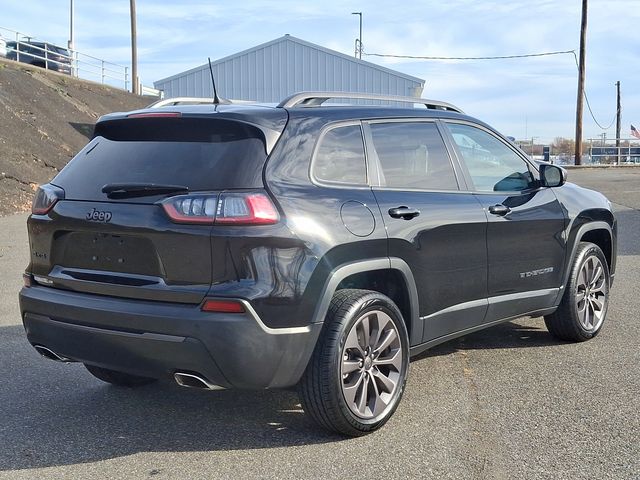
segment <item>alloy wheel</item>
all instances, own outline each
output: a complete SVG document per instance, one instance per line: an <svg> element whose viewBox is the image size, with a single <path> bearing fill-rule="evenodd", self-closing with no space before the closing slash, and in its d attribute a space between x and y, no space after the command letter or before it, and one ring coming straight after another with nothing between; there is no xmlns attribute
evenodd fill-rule
<svg viewBox="0 0 640 480"><path fill-rule="evenodd" d="M586 330L592 332L598 330L604 320L605 316L608 297L608 282L604 267L600 259L595 256L591 256L586 259L581 268L578 276L575 300L578 319L582 327Z"/></svg>
<svg viewBox="0 0 640 480"><path fill-rule="evenodd" d="M350 330L343 347L341 368L342 384L342 393L349 408L354 415L364 419L372 419L382 415L391 404L402 380L403 354L399 333L391 317L380 310L374 310L363 315L355 322Z"/></svg>

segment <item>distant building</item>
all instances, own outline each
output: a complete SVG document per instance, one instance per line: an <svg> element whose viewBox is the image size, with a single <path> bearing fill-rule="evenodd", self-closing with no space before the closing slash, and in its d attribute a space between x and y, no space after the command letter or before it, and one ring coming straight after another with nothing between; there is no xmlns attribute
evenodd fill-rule
<svg viewBox="0 0 640 480"><path fill-rule="evenodd" d="M216 61L212 63L218 95L224 98L272 103L278 102L290 94L300 91L333 91L360 92L420 97L424 88L425 80L418 78L340 53L291 36L286 35L279 38ZM198 67L155 82L154 87L164 92L164 98L184 96L197 97L211 97L213 93L208 63Z"/></svg>

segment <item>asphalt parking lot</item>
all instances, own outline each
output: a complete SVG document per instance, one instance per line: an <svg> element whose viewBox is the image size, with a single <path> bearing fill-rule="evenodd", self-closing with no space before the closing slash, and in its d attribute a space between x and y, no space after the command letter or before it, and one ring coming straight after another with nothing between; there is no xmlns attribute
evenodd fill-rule
<svg viewBox="0 0 640 480"><path fill-rule="evenodd" d="M0 479L175 478L413 478L640 479L640 296L636 293L640 277L640 168L569 171L570 181L600 189L614 202L619 220L618 268L606 326L595 340L580 344L561 343L549 336L541 319L525 319L504 324L439 346L413 361L404 401L391 421L380 432L360 439L345 439L320 431L301 411L293 392L205 392L183 389L167 383L130 390L103 385L77 364L64 365L41 358L25 341L16 299L28 253L24 214L0 218Z"/></svg>

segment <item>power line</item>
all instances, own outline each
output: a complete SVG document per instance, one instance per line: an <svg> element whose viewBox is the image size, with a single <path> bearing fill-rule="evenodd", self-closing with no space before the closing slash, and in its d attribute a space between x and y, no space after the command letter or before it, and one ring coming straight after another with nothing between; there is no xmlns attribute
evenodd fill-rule
<svg viewBox="0 0 640 480"><path fill-rule="evenodd" d="M525 54L517 55L495 56L469 57L456 57L434 56L423 56L401 55L370 53L363 53L363 55L368 56L396 58L412 59L435 60L491 60L512 59L519 58L538 57L567 54L572 54L575 56L575 50L567 50L565 51L559 51Z"/></svg>
<svg viewBox="0 0 640 480"><path fill-rule="evenodd" d="M514 55L490 56L466 57L429 56L399 55L391 54L369 53L363 52L362 54L366 56L390 58L410 59L429 60L497 60L539 57L559 55L569 54L573 55L577 68L579 69L578 59L575 50L566 50L562 51L556 51ZM605 128L596 119L590 104L587 94L585 89L584 94L584 98L588 108L591 117L598 127L603 130L607 130L613 126L617 116L617 112L609 126Z"/></svg>
<svg viewBox="0 0 640 480"><path fill-rule="evenodd" d="M597 120L593 112L585 88L584 93L584 98L589 112L591 117L598 127L603 130L607 130L611 128L615 122L618 114L618 110L610 124L606 128L601 125ZM579 63L575 51L573 51L574 59L578 68L579 68Z"/></svg>

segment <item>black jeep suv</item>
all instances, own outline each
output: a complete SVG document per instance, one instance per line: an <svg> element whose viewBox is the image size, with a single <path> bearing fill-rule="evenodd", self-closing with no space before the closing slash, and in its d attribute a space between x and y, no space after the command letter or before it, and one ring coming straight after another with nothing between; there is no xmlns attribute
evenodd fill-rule
<svg viewBox="0 0 640 480"><path fill-rule="evenodd" d="M305 411L322 426L349 435L360 435L383 426L397 408L404 389L410 356L450 339L521 316L543 316L551 335L564 340L583 341L596 336L604 323L616 260L616 222L610 203L602 194L567 183L565 171L550 164L537 165L492 128L448 104L415 99L332 93L295 94L276 107L231 104L187 105L168 100L145 110L107 115L97 122L94 139L48 184L39 187L28 223L31 256L19 302L28 340L42 355L56 360L82 362L99 380L132 387L166 377L188 387L259 389L297 386ZM388 105L328 106L325 100L342 97L386 100ZM426 108L400 107L402 101L424 103Z"/></svg>

